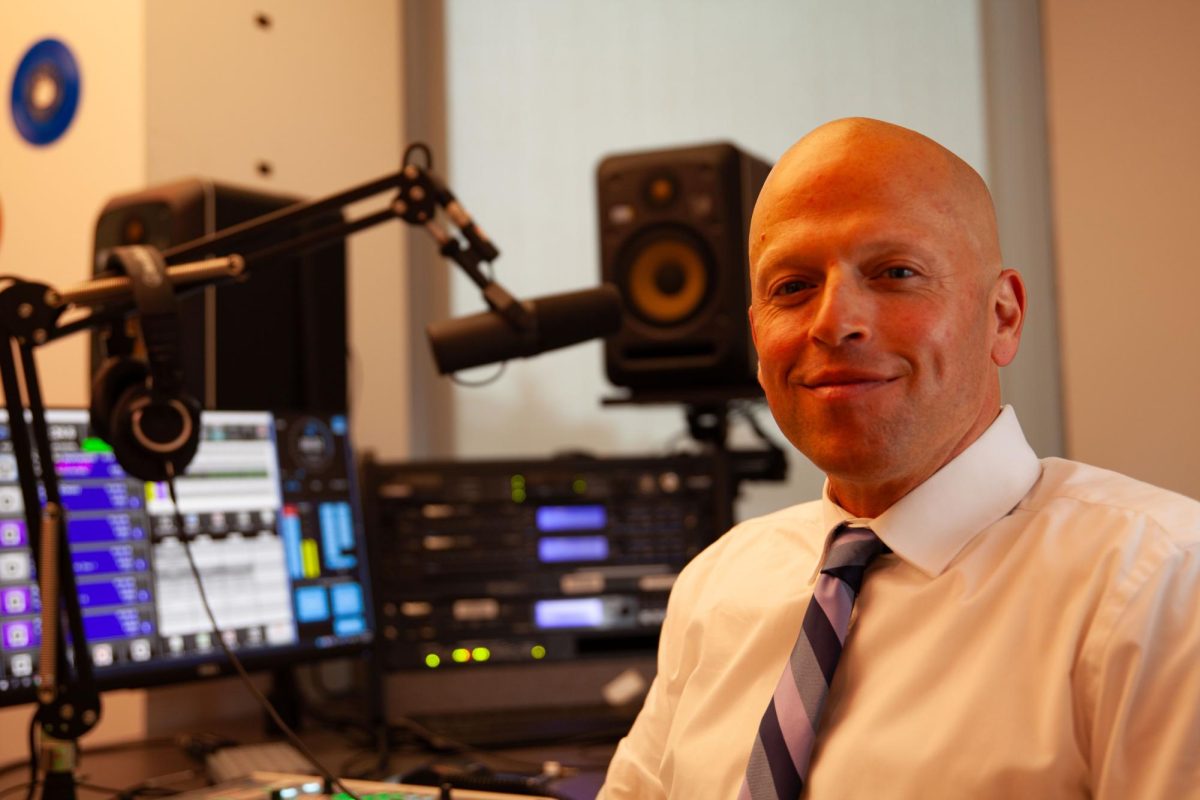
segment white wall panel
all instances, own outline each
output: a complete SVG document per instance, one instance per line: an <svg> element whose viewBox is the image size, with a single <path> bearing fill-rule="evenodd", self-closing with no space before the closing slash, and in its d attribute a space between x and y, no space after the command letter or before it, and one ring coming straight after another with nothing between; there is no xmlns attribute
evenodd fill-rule
<svg viewBox="0 0 1200 800"><path fill-rule="evenodd" d="M987 176L987 138L979 8L976 3L951 0L829 2L781 0L735 3L712 0L610 0L604 3L454 0L447 3L447 109L452 185L502 249L496 273L516 294L527 297L595 284L599 278L594 169L604 154L727 138L771 161L804 132L831 118L853 115L881 117L919 130L946 144ZM600 409L599 398L614 393L604 380L601 346L593 343L510 365L506 374L491 387L456 390L456 452L465 455L545 454L561 448L584 448L601 454L657 452L685 428L677 409ZM817 495L822 480L818 472L796 455L788 486L756 487L744 515ZM457 313L478 310L482 304L464 278L453 282Z"/></svg>

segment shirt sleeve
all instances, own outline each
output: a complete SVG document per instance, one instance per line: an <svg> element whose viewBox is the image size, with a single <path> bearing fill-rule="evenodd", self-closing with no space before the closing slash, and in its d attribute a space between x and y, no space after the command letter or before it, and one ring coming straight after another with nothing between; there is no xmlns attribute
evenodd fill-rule
<svg viewBox="0 0 1200 800"><path fill-rule="evenodd" d="M1091 739L1092 786L1095 800L1116 800L1120 798L1200 798L1200 547L1177 552L1142 582L1120 615L1100 660Z"/></svg>
<svg viewBox="0 0 1200 800"><path fill-rule="evenodd" d="M667 797L658 774L670 724L670 712L666 699L662 680L656 677L651 686L644 705L628 735L620 741L608 770L605 782L597 796L597 800L650 800Z"/></svg>
<svg viewBox="0 0 1200 800"><path fill-rule="evenodd" d="M689 624L696 562L692 562L681 574L672 591L662 629L657 660L657 673L642 708L629 733L618 745L597 800L657 800L668 795L661 776L669 736L681 686L686 678L680 674L684 641L684 632Z"/></svg>

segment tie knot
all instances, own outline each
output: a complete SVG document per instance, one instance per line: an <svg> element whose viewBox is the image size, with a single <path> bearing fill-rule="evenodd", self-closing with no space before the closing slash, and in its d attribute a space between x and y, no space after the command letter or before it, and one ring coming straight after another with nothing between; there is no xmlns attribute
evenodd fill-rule
<svg viewBox="0 0 1200 800"><path fill-rule="evenodd" d="M861 586L863 573L872 560L878 556L892 551L869 528L853 527L843 524L833 533L833 539L821 570L822 573L836 577L846 582L856 594Z"/></svg>

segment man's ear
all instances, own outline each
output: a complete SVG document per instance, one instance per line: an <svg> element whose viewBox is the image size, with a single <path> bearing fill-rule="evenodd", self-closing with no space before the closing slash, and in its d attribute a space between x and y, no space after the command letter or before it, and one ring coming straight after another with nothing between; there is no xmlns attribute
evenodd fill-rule
<svg viewBox="0 0 1200 800"><path fill-rule="evenodd" d="M1023 281L1019 273L1012 269L1006 269L1001 272L993 289L991 307L994 317L994 338L991 355L994 362L999 366L1007 366L1015 357L1018 350L1026 309L1026 293Z"/></svg>

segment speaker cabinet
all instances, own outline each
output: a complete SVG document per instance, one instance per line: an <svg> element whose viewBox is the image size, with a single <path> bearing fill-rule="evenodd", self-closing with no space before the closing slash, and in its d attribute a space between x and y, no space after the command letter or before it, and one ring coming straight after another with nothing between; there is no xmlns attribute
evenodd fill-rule
<svg viewBox="0 0 1200 800"><path fill-rule="evenodd" d="M706 145L608 156L599 164L597 176L602 278L619 287L627 313L622 328L605 342L606 372L611 383L639 392L683 394L713 390L732 396L754 396L760 393L756 378L757 364L748 324L749 287L746 248L750 213L770 165L726 142Z"/></svg>
<svg viewBox="0 0 1200 800"><path fill-rule="evenodd" d="M208 409L292 408L313 411L344 411L347 406L346 355L346 287L344 242L338 241L298 256L284 257L254 266L244 282L200 290L181 296L181 365L188 391ZM98 270L102 250L128 244L149 244L164 250L297 202L297 198L249 190L200 179L189 179L110 199L97 221L95 240ZM253 242L254 249L342 220L336 210L326 218ZM99 335L92 336L92 374L104 355Z"/></svg>

